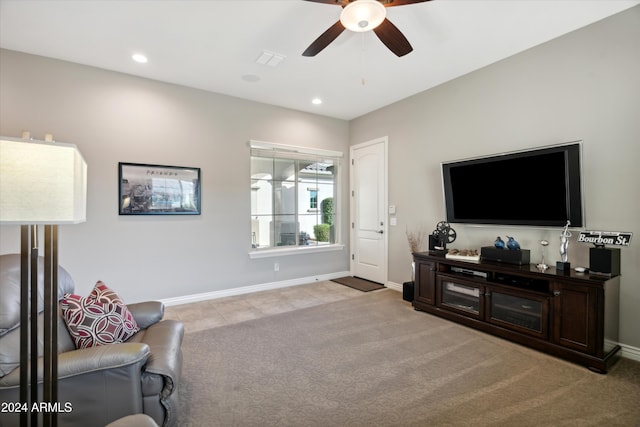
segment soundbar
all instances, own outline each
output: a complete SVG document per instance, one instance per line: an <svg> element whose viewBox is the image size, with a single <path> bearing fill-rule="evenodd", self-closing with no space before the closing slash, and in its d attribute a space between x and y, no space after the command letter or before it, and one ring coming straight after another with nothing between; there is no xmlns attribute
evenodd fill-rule
<svg viewBox="0 0 640 427"><path fill-rule="evenodd" d="M499 249L494 247L481 247L481 260L484 261L500 262L504 263L520 265L525 265L530 263L530 251L526 249L518 250Z"/></svg>

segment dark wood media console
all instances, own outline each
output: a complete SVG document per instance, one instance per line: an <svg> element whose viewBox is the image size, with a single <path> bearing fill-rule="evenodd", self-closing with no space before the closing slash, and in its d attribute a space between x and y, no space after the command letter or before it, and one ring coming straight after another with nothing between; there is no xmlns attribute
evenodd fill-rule
<svg viewBox="0 0 640 427"><path fill-rule="evenodd" d="M532 264L520 266L502 263L462 261L426 253L413 253L415 263L414 308L439 316L585 366L598 373L606 373L619 354L618 333L619 277L606 277L568 271L564 272L551 268L542 273Z"/></svg>

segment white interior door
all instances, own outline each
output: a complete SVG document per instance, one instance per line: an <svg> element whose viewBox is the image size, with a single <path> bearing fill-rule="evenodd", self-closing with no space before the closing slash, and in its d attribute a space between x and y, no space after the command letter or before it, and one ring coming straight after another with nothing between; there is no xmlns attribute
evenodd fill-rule
<svg viewBox="0 0 640 427"><path fill-rule="evenodd" d="M351 275L384 284L387 280L387 229L386 217L387 195L387 137L352 146L350 151L351 165Z"/></svg>

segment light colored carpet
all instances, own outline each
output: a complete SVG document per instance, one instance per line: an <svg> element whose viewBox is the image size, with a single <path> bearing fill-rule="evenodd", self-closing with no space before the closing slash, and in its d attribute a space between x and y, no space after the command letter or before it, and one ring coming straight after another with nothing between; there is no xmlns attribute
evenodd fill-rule
<svg viewBox="0 0 640 427"><path fill-rule="evenodd" d="M180 388L180 425L185 427L206 426L584 426L640 426L640 363L623 359L605 375L595 374L581 367L424 313L415 311L395 290L381 290L358 297L187 334L183 343L184 365Z"/></svg>

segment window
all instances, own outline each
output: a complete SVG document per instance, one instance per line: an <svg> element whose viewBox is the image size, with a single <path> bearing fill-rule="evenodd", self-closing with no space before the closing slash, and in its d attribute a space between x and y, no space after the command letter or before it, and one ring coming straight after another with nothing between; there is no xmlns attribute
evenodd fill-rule
<svg viewBox="0 0 640 427"><path fill-rule="evenodd" d="M309 193L309 209L312 210L317 210L318 206L318 190L316 189L308 189Z"/></svg>
<svg viewBox="0 0 640 427"><path fill-rule="evenodd" d="M339 159L342 153L251 141L251 243L254 250L329 245L336 243L336 221Z"/></svg>

